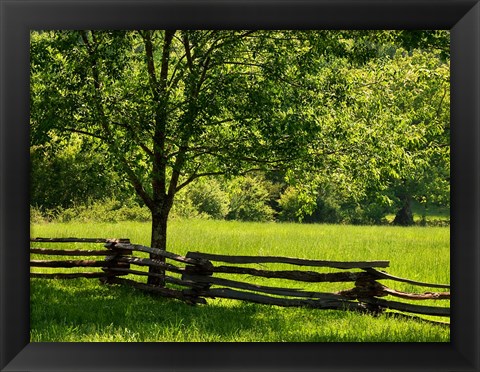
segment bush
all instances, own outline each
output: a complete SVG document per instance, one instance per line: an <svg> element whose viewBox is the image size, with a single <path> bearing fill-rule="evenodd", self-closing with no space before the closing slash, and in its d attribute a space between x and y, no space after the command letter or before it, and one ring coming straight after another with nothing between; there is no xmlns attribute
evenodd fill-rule
<svg viewBox="0 0 480 372"><path fill-rule="evenodd" d="M195 207L191 199L186 191L183 189L177 193L175 197L174 203L170 212L169 218L174 219L190 219L197 218L208 219L212 217L207 214L200 213Z"/></svg>
<svg viewBox="0 0 480 372"><path fill-rule="evenodd" d="M151 211L145 206L141 206L137 205L127 206L122 206L118 211L119 216L119 220L124 221L132 221L147 222L151 221Z"/></svg>
<svg viewBox="0 0 480 372"><path fill-rule="evenodd" d="M205 214L215 219L224 219L228 213L229 209L229 201L228 194L221 189L218 181L214 179L206 179L189 186L191 186L187 193L192 205L199 214Z"/></svg>
<svg viewBox="0 0 480 372"><path fill-rule="evenodd" d="M362 201L354 203L352 202L343 204L341 208L342 220L345 223L356 225L380 225L387 224L386 215L389 211L388 206L382 202L381 197L376 199L366 199Z"/></svg>
<svg viewBox="0 0 480 372"><path fill-rule="evenodd" d="M35 206L31 206L30 211L30 223L33 223L37 224L49 222L47 216L42 213L41 209Z"/></svg>
<svg viewBox="0 0 480 372"><path fill-rule="evenodd" d="M316 206L312 213L305 216L304 221L307 222L338 223L343 222L343 220L340 207L334 199L324 198L326 199L318 198Z"/></svg>
<svg viewBox="0 0 480 372"><path fill-rule="evenodd" d="M283 193L280 197L279 201L279 205L281 210L278 216L279 220L284 221L291 221L301 222L303 218L303 210L302 212L303 201L300 199L298 190L293 187L288 187Z"/></svg>
<svg viewBox="0 0 480 372"><path fill-rule="evenodd" d="M266 185L266 181L260 177L247 176L235 178L228 186L228 193L230 198L229 211L226 218L231 220L252 221L260 222L273 220L274 212L268 204L270 194Z"/></svg>
<svg viewBox="0 0 480 372"><path fill-rule="evenodd" d="M301 192L297 189L293 187L288 187L281 196L279 202L281 209L279 215L279 219L283 221L312 222L337 223L341 221L340 208L334 201L327 198L323 199L321 197L307 194Z"/></svg>

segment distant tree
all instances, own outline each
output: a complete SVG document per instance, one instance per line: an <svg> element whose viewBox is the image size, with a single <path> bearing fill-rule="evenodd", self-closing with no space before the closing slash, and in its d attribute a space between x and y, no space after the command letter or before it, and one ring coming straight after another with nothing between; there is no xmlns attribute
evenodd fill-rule
<svg viewBox="0 0 480 372"><path fill-rule="evenodd" d="M373 58L358 66L353 65L339 58L323 70L323 76L328 75L330 70L339 74L339 86L330 88L337 92L336 99L329 104L330 112L318 114L322 133L315 138L318 146L326 149L321 166L305 163L287 171L289 182L295 186L298 192L310 195L302 197L313 213L319 191L328 186L339 203L352 211L356 204L368 222L380 221L381 214L392 210L396 213L395 224L407 225L414 223L411 206L414 200L424 204L437 203L448 205L450 188L450 119L449 115L450 87L449 60L442 49L425 50L421 49L407 50L397 45L387 43L378 58ZM376 204L375 208L370 208L367 204ZM352 49L356 44L351 40Z"/></svg>
<svg viewBox="0 0 480 372"><path fill-rule="evenodd" d="M390 199L393 206L398 207L393 223L401 225L413 225L412 201L416 200L421 203L436 202L448 202L450 189L449 185L450 173L450 83L449 62L443 60L440 55L427 51L415 51L407 55L402 51L398 51L388 64L372 67L371 76L375 81L385 81L377 86L372 85L363 90L363 94L369 95L369 99L365 103L365 112L370 114L369 122L384 123L386 131L376 129L372 139L376 144L380 156L377 161L379 183L382 187L373 189ZM364 76L363 81L369 79Z"/></svg>

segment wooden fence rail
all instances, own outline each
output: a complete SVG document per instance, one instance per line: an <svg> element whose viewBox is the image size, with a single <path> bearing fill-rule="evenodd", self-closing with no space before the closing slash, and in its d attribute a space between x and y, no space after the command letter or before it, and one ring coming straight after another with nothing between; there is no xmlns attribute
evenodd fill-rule
<svg viewBox="0 0 480 372"><path fill-rule="evenodd" d="M199 252L189 252L184 256L150 247L130 243L129 239L73 238L34 238L30 242L39 243L103 243L102 249L55 249L34 247L30 249L31 254L51 256L105 256L104 260L94 259L85 259L45 260L31 259L30 264L31 268L100 268L94 272L31 272L31 278L67 279L72 278L99 278L103 284L115 284L129 286L165 297L179 299L190 304L207 303L206 298L224 298L278 306L303 306L321 309L349 310L373 313L381 313L388 309L406 313L450 317L450 307L426 306L405 302L393 301L385 297L393 297L410 301L450 299L450 292L429 292L409 293L396 290L379 283L380 279L406 283L416 286L449 289L450 285L446 284L428 283L398 277L379 270L389 266L389 261L327 261L274 256L241 256L212 254ZM331 283L350 282L354 283L353 288L330 293L303 289L302 282L311 283ZM134 269L130 266L147 267L157 267L174 276L165 275L165 287L157 287L146 284L145 278L149 276L162 276L139 269ZM250 266L253 264L286 264L310 268L306 270L275 270L267 268L258 269ZM285 279L287 284L281 287L262 284L267 278ZM318 272L318 268L341 270L338 272ZM165 260L159 260L145 257L145 254L159 256ZM261 278L262 285L251 282L253 278ZM298 287L292 288L288 287L288 283L296 282ZM134 252L139 252L144 257L134 256ZM231 265L213 264L212 262L226 263ZM246 275L250 280L245 281Z"/></svg>

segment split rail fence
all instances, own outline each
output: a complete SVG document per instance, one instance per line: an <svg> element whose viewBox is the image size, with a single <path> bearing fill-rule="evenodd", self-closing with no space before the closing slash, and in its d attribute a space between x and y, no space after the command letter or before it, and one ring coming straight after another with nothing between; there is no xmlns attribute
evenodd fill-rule
<svg viewBox="0 0 480 372"><path fill-rule="evenodd" d="M411 304L412 300L450 300L450 285L428 283L397 277L380 270L389 266L389 261L330 261L271 256L245 256L221 255L196 252L189 252L184 256L161 250L132 243L127 239L34 238L30 242L39 243L90 243L103 244L103 249L58 249L31 247L29 253L44 256L70 256L74 259L51 260L43 259L30 259L30 268L62 268L60 272L37 272L33 269L30 274L32 278L60 279L79 278L99 278L102 283L124 285L162 296L181 300L189 304L207 304L206 298L225 298L264 304L291 307L303 306L320 309L350 310L377 314L389 309L403 313L407 313L446 317L450 317L450 308L446 307ZM301 288L293 288L262 285L252 283L250 278L262 278L255 280L263 282L268 278L283 279L287 282L324 283L335 283L352 282L354 287L329 293L305 290ZM385 280L407 283L413 286L444 289L440 292L407 293L390 288L378 281ZM309 270L275 270L264 268L264 265L287 264L309 268ZM153 286L146 283L147 276L165 277L165 286ZM144 267L153 267L161 269L165 275L146 272ZM136 252L146 253L161 258L156 259L134 256ZM411 301L410 302L392 301L390 297ZM319 272L317 268L324 268L328 272ZM99 256L104 258L91 259ZM250 280L244 281L247 276Z"/></svg>

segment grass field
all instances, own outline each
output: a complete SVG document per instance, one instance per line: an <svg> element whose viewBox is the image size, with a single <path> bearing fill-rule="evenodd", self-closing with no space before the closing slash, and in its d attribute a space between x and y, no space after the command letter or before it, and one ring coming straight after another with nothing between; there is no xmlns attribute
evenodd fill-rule
<svg viewBox="0 0 480 372"><path fill-rule="evenodd" d="M384 316L376 317L348 312L267 306L222 299L208 300L209 304L192 307L178 301L152 297L128 288L101 285L97 279L51 280L31 279L31 342L58 341L89 342L146 342L150 341L167 342L211 342L393 342L448 342L451 338L449 328L416 320L395 319ZM448 227L410 227L282 224L278 223L249 223L202 220L172 220L169 226L168 250L180 254L190 251L199 251L211 253L251 255L274 255L327 260L390 260L390 267L386 270L394 275L431 283L450 283L450 233ZM81 237L130 238L133 243L149 245L150 227L148 223L127 222L110 224L63 223L33 224L31 237ZM354 283L334 284L305 284L305 289L331 292L352 287ZM433 289L416 287L402 283L382 281L385 285L404 291L415 292ZM277 279L266 279L256 283L274 286L284 286L284 281ZM426 305L449 306L448 301L421 301ZM291 265L278 265L278 269L293 269ZM77 243L69 248L81 246ZM444 318L434 320L449 321Z"/></svg>

